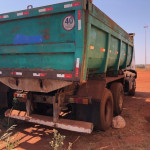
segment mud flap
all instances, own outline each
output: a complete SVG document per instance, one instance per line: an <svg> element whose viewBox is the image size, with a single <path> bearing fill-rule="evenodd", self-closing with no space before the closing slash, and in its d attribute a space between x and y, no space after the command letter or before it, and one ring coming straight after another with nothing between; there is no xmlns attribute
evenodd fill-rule
<svg viewBox="0 0 150 150"><path fill-rule="evenodd" d="M101 101L99 100L102 98L104 90L106 86L106 80L88 80L88 82L80 86L78 90L76 95L80 97L85 97L85 96L95 100Z"/></svg>

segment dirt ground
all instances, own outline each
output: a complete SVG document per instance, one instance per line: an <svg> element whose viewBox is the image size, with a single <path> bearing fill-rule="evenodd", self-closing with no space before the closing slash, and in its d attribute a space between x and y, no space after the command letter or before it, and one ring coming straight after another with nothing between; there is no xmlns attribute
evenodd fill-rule
<svg viewBox="0 0 150 150"><path fill-rule="evenodd" d="M62 130L58 130L61 134L66 136L64 149L66 150L69 142L73 143L72 149L75 150L150 150L150 71L140 70L138 73L136 96L132 97L125 96L124 107L122 115L126 121L127 126L123 129L114 129L110 128L107 132L95 131L91 135L83 134L72 132ZM48 127L21 122L14 130L11 139L15 141L18 139L18 146L14 149L21 150L50 150L51 148L49 143L52 139L53 133L53 129ZM0 137L7 130L0 126ZM7 144L1 140L0 143L0 149L4 149L4 145Z"/></svg>

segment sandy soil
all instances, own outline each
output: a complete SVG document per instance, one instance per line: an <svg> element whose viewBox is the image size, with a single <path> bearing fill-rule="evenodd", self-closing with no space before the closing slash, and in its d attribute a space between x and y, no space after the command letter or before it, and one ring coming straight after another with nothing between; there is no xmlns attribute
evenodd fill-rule
<svg viewBox="0 0 150 150"><path fill-rule="evenodd" d="M124 108L122 114L122 115L126 121L127 125L124 129L114 129L110 128L107 132L95 131L90 135L71 132L62 130L58 130L61 134L66 136L64 149L67 149L68 142L74 143L72 149L75 150L150 150L150 71L142 71L138 71L137 88L135 97L131 97L125 96ZM19 139L19 145L15 148L18 150L50 150L51 148L49 143L52 139L53 134L52 132L52 128L50 128L43 126L20 122L19 124L13 132L12 140L17 141L15 140ZM5 128L0 126L0 136L5 132ZM0 141L0 149L4 149L5 142Z"/></svg>

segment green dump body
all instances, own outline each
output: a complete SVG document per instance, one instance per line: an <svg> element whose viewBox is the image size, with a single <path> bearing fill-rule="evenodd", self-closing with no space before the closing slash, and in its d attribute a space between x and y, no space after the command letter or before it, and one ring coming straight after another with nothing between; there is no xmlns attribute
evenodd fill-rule
<svg viewBox="0 0 150 150"><path fill-rule="evenodd" d="M15 12L3 14L0 15L0 76L3 77L39 78L54 79L72 81L78 81L82 82L87 80L87 75L104 74L102 73L112 72L116 73L119 69L124 69L131 64L133 53L133 41L129 34L127 33L94 5L86 0L73 1L47 6Z"/></svg>

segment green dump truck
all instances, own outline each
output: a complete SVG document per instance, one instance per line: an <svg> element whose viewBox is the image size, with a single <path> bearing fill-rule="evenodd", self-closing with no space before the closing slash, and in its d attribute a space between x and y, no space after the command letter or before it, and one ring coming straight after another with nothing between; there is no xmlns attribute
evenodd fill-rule
<svg viewBox="0 0 150 150"><path fill-rule="evenodd" d="M5 112L5 116L30 122L63 129L80 132L91 133L94 127L101 130L107 130L111 125L113 114L118 115L122 112L124 92L134 96L136 86L135 82L136 76L136 71L132 69L127 69L132 63L134 52L134 47L133 40L134 34L129 34L126 32L93 4L91 0L78 0L68 2L24 10L16 12L6 13L0 15L0 93L0 107L11 107L15 103L23 107L13 107L13 109L9 109Z"/></svg>

